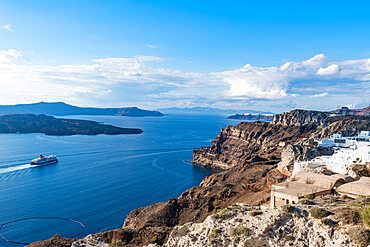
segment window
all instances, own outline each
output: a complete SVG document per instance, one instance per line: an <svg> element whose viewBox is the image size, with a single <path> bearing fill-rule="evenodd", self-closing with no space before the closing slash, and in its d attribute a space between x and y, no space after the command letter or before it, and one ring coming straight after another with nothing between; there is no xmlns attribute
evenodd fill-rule
<svg viewBox="0 0 370 247"><path fill-rule="evenodd" d="M334 142L337 143L346 143L346 140L344 139L335 139Z"/></svg>

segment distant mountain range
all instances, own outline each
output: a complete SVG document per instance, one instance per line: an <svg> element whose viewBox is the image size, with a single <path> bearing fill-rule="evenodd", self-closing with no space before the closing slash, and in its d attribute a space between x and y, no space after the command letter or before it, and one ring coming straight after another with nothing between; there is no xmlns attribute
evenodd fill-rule
<svg viewBox="0 0 370 247"><path fill-rule="evenodd" d="M362 109L350 109L347 107L343 107L332 112L332 113L340 115L351 115L366 116L370 116L370 105Z"/></svg>
<svg viewBox="0 0 370 247"><path fill-rule="evenodd" d="M156 111L152 111L140 109L136 107L114 108L103 108L81 107L74 106L61 102L55 102L51 103L43 102L29 104L7 105L0 105L0 114L7 114L11 113L22 114L26 113L33 114L59 115L107 115L128 116L133 117L156 116L163 116L162 112Z"/></svg>
<svg viewBox="0 0 370 247"><path fill-rule="evenodd" d="M228 109L224 109L208 107L187 107L183 108L174 107L170 108L163 108L157 109L164 113L188 113L209 114L213 114L217 113L222 114L226 114L230 115L231 114L235 114L243 112L243 113L262 114L273 114L275 113L261 111L249 110L242 110Z"/></svg>
<svg viewBox="0 0 370 247"><path fill-rule="evenodd" d="M268 121L272 121L274 116L273 114L236 114L228 117L228 119L233 119L250 120L257 120Z"/></svg>

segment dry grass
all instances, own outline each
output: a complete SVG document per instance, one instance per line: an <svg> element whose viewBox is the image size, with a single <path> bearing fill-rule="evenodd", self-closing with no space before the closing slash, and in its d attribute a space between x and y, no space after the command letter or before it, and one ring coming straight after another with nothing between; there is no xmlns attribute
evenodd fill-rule
<svg viewBox="0 0 370 247"><path fill-rule="evenodd" d="M360 247L368 247L366 246L370 245L370 231L361 226L352 226L348 228L347 232L350 238Z"/></svg>
<svg viewBox="0 0 370 247"><path fill-rule="evenodd" d="M295 208L291 205L284 205L281 207L282 211L283 211L287 213L291 213L294 209Z"/></svg>
<svg viewBox="0 0 370 247"><path fill-rule="evenodd" d="M361 222L361 217L358 211L354 209L350 208L342 208L340 209L335 211L335 216L336 220L348 225L351 224L356 224L360 222Z"/></svg>
<svg viewBox="0 0 370 247"><path fill-rule="evenodd" d="M248 213L250 214L247 215L252 216L256 216L262 214L262 212L255 210L252 211Z"/></svg>

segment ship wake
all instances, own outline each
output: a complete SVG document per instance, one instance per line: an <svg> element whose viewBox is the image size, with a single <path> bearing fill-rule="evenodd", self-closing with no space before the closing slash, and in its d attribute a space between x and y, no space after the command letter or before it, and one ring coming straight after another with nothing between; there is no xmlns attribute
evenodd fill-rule
<svg viewBox="0 0 370 247"><path fill-rule="evenodd" d="M0 167L0 174L2 174L16 171L26 169L31 168L31 165L29 164L24 164L22 165L11 166L5 167Z"/></svg>

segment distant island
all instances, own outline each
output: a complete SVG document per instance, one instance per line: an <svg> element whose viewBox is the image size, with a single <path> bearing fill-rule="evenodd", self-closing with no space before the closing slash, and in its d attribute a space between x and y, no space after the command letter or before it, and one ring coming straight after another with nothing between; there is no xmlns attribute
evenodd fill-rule
<svg viewBox="0 0 370 247"><path fill-rule="evenodd" d="M35 114L58 115L110 115L135 117L154 116L164 116L161 112L157 111L144 110L136 107L112 108L103 108L83 107L79 107L67 104L63 102L41 102L37 103L29 104L5 105L0 105L0 114L7 114L11 113L22 114L28 113L29 114Z"/></svg>
<svg viewBox="0 0 370 247"><path fill-rule="evenodd" d="M361 109L350 109L347 107L343 107L332 112L333 113L339 115L349 115L366 116L370 116L370 105L366 107Z"/></svg>
<svg viewBox="0 0 370 247"><path fill-rule="evenodd" d="M9 133L43 133L46 135L55 135L59 136L66 135L92 135L105 134L109 135L122 134L139 134L143 132L141 129L134 129L117 127L115 126L102 124L94 121L56 118L51 116L30 114L5 114L0 116L0 134Z"/></svg>
<svg viewBox="0 0 370 247"><path fill-rule="evenodd" d="M211 107L188 107L182 108L176 107L172 107L170 108L162 108L158 109L162 112L167 113L174 113L195 114L201 114L205 115L214 114L226 114L224 115L236 114L241 112L255 114L275 114L271 112L258 111L252 110L247 110L227 109L223 109Z"/></svg>
<svg viewBox="0 0 370 247"><path fill-rule="evenodd" d="M250 120L251 120L272 121L275 114L267 113L261 113L251 112L253 113L248 112L243 114L241 113L232 115L227 118L229 119ZM344 115L365 116L370 116L370 106L360 109L350 109L347 107L343 107L330 112L331 113L337 115Z"/></svg>
<svg viewBox="0 0 370 247"><path fill-rule="evenodd" d="M251 120L257 120L268 121L272 121L274 116L273 114L236 114L228 117L228 119L234 119Z"/></svg>

